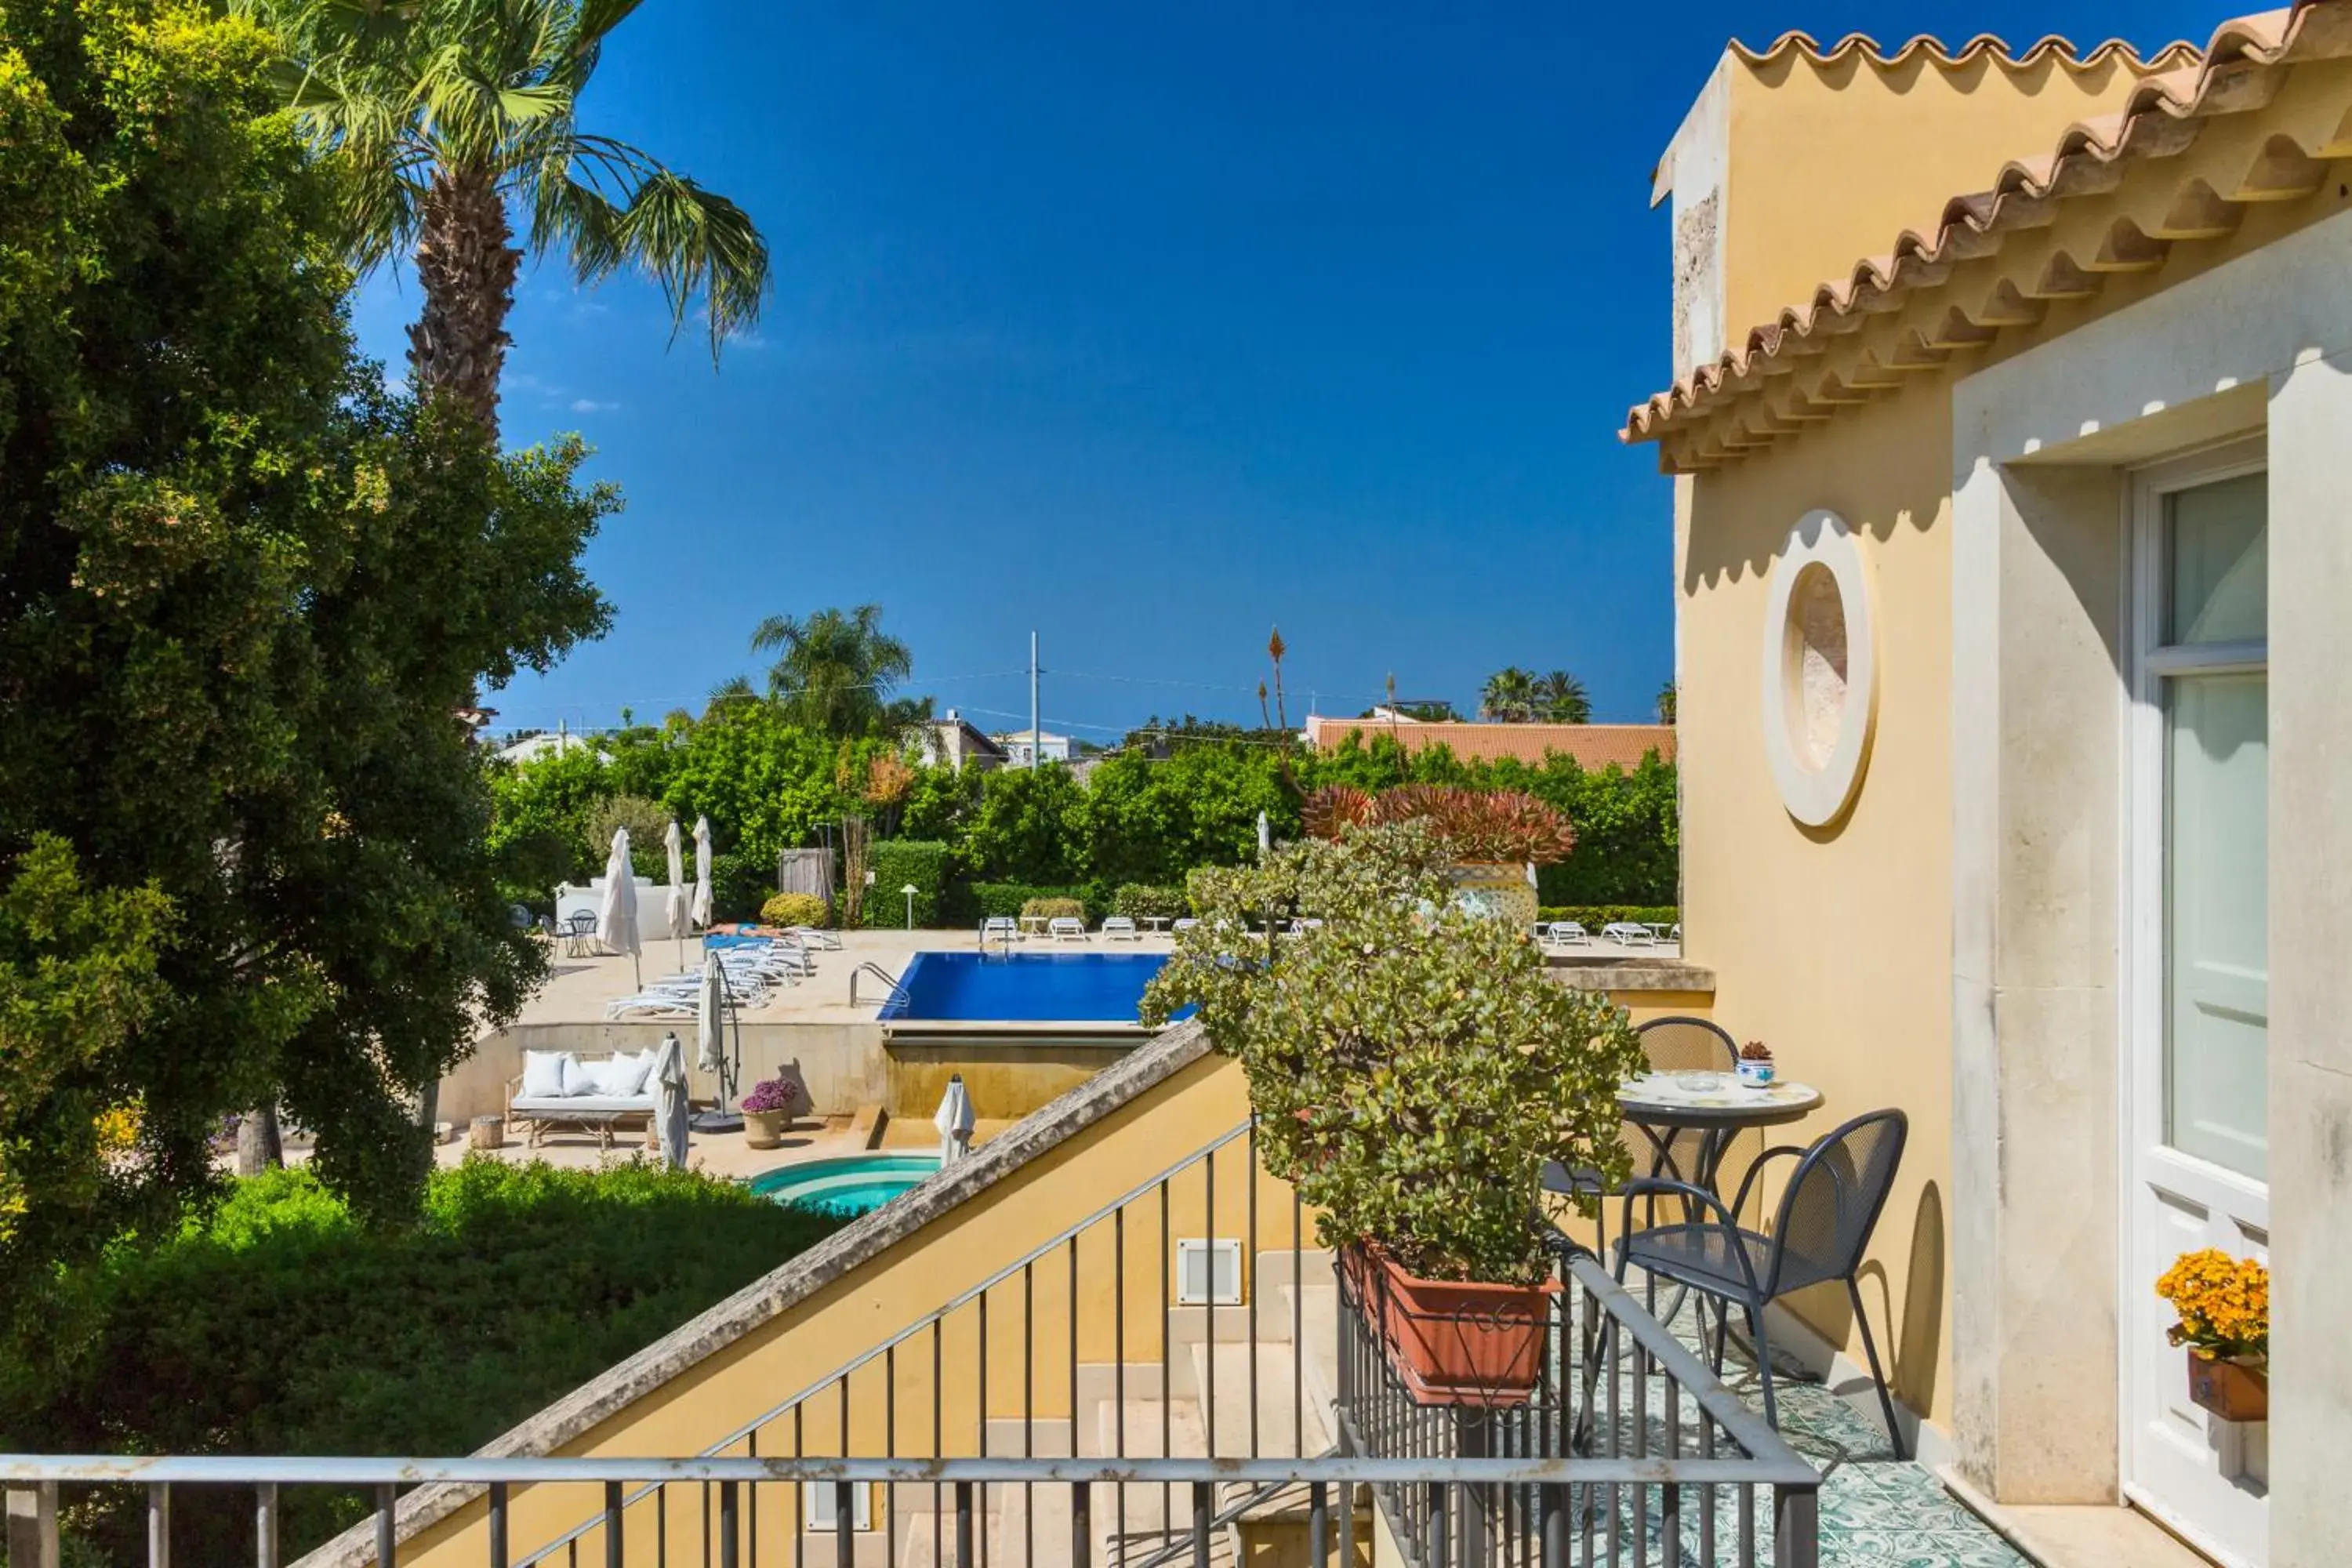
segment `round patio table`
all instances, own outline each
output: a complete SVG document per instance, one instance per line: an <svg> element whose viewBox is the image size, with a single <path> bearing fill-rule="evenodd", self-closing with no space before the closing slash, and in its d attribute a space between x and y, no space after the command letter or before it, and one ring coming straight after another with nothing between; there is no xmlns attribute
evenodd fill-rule
<svg viewBox="0 0 2352 1568"><path fill-rule="evenodd" d="M1145 923L1155 935L1163 932L1170 922L1170 917L1149 916L1143 917Z"/></svg>
<svg viewBox="0 0 2352 1568"><path fill-rule="evenodd" d="M1822 1106L1825 1098L1819 1090L1802 1083L1781 1081L1762 1089L1746 1087L1730 1073L1687 1071L1649 1074L1619 1086L1616 1096L1625 1118L1642 1128L1664 1161L1672 1132L1684 1130L1706 1131L1697 1169L1687 1177L1694 1184L1719 1196L1717 1179L1725 1155L1738 1132L1799 1121Z"/></svg>

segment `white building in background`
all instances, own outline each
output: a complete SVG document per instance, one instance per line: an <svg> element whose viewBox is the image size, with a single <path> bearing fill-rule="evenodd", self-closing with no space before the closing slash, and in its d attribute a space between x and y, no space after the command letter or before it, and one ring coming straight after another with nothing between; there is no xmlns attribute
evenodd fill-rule
<svg viewBox="0 0 2352 1568"><path fill-rule="evenodd" d="M516 763L536 761L548 756L592 749L590 742L581 736L557 731L531 735L499 749L497 753L499 760ZM609 757L598 749L599 761L610 761Z"/></svg>
<svg viewBox="0 0 2352 1568"><path fill-rule="evenodd" d="M1025 767L1032 763L1033 731L1024 730L996 732L992 738L1005 752L1012 766ZM1034 735L1035 761L1068 763L1072 755L1072 742L1069 736L1041 731Z"/></svg>

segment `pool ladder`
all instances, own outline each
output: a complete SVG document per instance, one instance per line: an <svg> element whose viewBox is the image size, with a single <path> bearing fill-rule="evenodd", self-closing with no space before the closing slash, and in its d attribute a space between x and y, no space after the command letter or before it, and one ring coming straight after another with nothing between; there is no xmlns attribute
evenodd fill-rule
<svg viewBox="0 0 2352 1568"><path fill-rule="evenodd" d="M863 961L850 973L849 1005L858 1005L858 981L861 974L870 973L884 983L888 989L885 1001L898 991L900 982L872 961Z"/></svg>

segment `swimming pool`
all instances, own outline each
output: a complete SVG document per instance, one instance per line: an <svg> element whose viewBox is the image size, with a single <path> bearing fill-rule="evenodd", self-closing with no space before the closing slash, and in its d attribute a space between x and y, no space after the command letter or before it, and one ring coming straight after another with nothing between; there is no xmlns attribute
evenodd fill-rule
<svg viewBox="0 0 2352 1568"><path fill-rule="evenodd" d="M927 951L916 953L878 1016L882 1020L1134 1022L1143 990L1165 962L1165 954L1087 952L1012 953Z"/></svg>
<svg viewBox="0 0 2352 1568"><path fill-rule="evenodd" d="M769 1172L751 1179L751 1191L779 1203L789 1203L851 1215L863 1215L893 1199L939 1171L941 1163L936 1154L864 1154L803 1162Z"/></svg>

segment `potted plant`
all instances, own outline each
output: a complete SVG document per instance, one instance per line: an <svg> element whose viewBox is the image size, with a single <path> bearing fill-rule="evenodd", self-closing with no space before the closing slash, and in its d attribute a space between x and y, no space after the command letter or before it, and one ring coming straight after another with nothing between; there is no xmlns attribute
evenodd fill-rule
<svg viewBox="0 0 2352 1568"><path fill-rule="evenodd" d="M782 1134L806 1100L805 1091L796 1080L774 1077L756 1083L740 1102L746 1145L753 1149L772 1149L780 1146Z"/></svg>
<svg viewBox="0 0 2352 1568"><path fill-rule="evenodd" d="M1216 1047L1240 1058L1248 1079L1265 1162L1317 1210L1323 1243L1340 1250L1348 1289L1405 1385L1424 1403L1497 1405L1523 1402L1537 1378L1552 1282L1546 1237L1538 1225L1541 1170L1548 1160L1626 1173L1615 1089L1644 1059L1622 1013L1603 997L1554 982L1520 927L1476 913L1452 897L1453 848L1425 822L1341 826L1336 837L1281 847L1260 866L1198 873L1192 885L1202 922L1186 931L1144 998L1144 1021L1153 1025L1192 1005ZM1321 921L1276 944L1251 937L1248 923L1272 910Z"/></svg>
<svg viewBox="0 0 2352 1568"><path fill-rule="evenodd" d="M2254 1259L2237 1259L2215 1247L2182 1255L2157 1283L2157 1292L2179 1312L2179 1321L2168 1331L2170 1343L2187 1348L2191 1401L2225 1421L2250 1422L2267 1420L2268 1276L2266 1267Z"/></svg>
<svg viewBox="0 0 2352 1568"><path fill-rule="evenodd" d="M1740 1046L1737 1066L1738 1081L1746 1086L1759 1089L1769 1088L1776 1078L1776 1068L1771 1047L1759 1040L1751 1040Z"/></svg>
<svg viewBox="0 0 2352 1568"><path fill-rule="evenodd" d="M1314 836L1331 840L1345 827L1411 821L1423 822L1450 853L1454 899L1478 912L1507 921L1523 931L1534 925L1539 910L1532 868L1565 858L1576 844L1575 829L1556 807L1525 792L1433 785L1402 785L1373 795L1353 786L1328 786L1309 796L1303 808L1304 824Z"/></svg>

